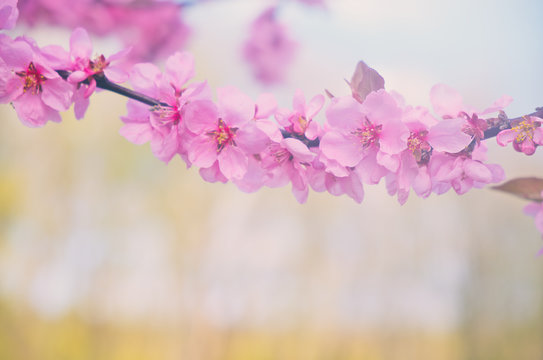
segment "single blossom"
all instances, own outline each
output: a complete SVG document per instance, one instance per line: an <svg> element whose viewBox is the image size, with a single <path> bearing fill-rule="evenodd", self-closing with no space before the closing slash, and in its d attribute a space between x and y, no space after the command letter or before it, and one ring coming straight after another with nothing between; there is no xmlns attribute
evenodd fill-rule
<svg viewBox="0 0 543 360"><path fill-rule="evenodd" d="M318 123L313 119L323 107L325 99L323 95L319 94L315 96L306 104L304 93L299 89L295 93L293 100L293 110L283 109L280 110L275 113L275 117L278 123L288 132L297 137L305 137L310 140L316 139L319 134L320 129Z"/></svg>
<svg viewBox="0 0 543 360"><path fill-rule="evenodd" d="M277 83L283 81L288 66L293 61L297 45L289 36L285 27L277 21L275 12L277 8L271 7L263 12L251 25L250 36L244 46L243 52L245 60L252 66L255 78L265 83Z"/></svg>
<svg viewBox="0 0 543 360"><path fill-rule="evenodd" d="M531 155L535 153L536 147L539 145L543 145L543 130L541 126L543 119L533 116L525 116L509 129L504 130L499 133L496 138L499 145L504 146L512 142L515 150L519 152L522 152L527 155Z"/></svg>
<svg viewBox="0 0 543 360"><path fill-rule="evenodd" d="M206 83L195 83L187 85L188 81L194 76L194 58L189 52L178 53L167 58L165 72L163 73L154 65L147 63L138 64L134 66L130 75L131 82L135 90L160 101L160 104L150 107L132 100L128 101L128 115L122 118L125 124L119 133L129 140L137 144L141 144L150 141L152 151L156 157L167 163L178 153L190 167L191 162L188 157L188 144L195 135L188 131L184 120L185 116L185 106L192 101L211 99L211 91Z"/></svg>
<svg viewBox="0 0 543 360"><path fill-rule="evenodd" d="M0 29L11 29L15 26L19 13L17 7L17 0L0 0Z"/></svg>
<svg viewBox="0 0 543 360"><path fill-rule="evenodd" d="M455 89L443 84L438 84L431 88L430 98L435 112L440 116L445 119L453 118L464 119L465 123L463 131L474 138L479 143L484 137L484 132L489 127L486 121L481 116L500 111L512 102L512 97L505 95L497 100L489 107L481 111L478 111L464 105L462 97Z"/></svg>
<svg viewBox="0 0 543 360"><path fill-rule="evenodd" d="M128 74L118 60L122 60L126 56L130 49L123 50L111 56L107 57L100 55L92 57L93 49L92 43L86 30L79 27L72 32L70 39L70 51L67 52L59 46L53 45L42 48L49 61L56 70L66 70L71 72L67 79L71 83L77 86L74 96L74 111L77 119L82 119L89 104L89 98L96 89L96 77L102 76L106 76L109 81L116 83L120 83L125 82L128 78Z"/></svg>
<svg viewBox="0 0 543 360"><path fill-rule="evenodd" d="M258 128L254 119L255 105L249 97L233 87L226 87L217 89L218 97L218 105L209 100L192 101L186 105L185 116L185 122L188 130L195 135L188 149L188 159L195 165L202 168L217 166L221 173L226 179L242 179L248 170L249 161L248 157L263 151L267 144L269 138L263 131Z"/></svg>
<svg viewBox="0 0 543 360"><path fill-rule="evenodd" d="M327 119L330 129L321 137L320 148L326 158L335 160L342 166L355 168L365 183L375 184L390 171L396 172L400 165L400 153L407 148L407 140L409 136L409 128L401 121L402 111L393 97L384 90L380 90L370 93L362 104L351 97L334 98L326 113Z"/></svg>
<svg viewBox="0 0 543 360"><path fill-rule="evenodd" d="M60 112L68 109L72 102L73 86L62 79L47 63L35 44L31 43L29 39L23 38L12 40L6 36L0 36L0 102L5 103L11 102L23 124L32 127L41 127L48 121L61 122Z"/></svg>

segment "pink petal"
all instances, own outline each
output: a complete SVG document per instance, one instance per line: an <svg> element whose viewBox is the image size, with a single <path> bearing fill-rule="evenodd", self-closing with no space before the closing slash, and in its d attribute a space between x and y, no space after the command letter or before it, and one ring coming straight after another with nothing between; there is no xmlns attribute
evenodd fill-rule
<svg viewBox="0 0 543 360"><path fill-rule="evenodd" d="M194 60L193 55L188 52L177 52L168 58L166 62L166 75L169 80L178 90L182 89L184 84L191 78L195 75L194 68Z"/></svg>
<svg viewBox="0 0 543 360"><path fill-rule="evenodd" d="M248 159L246 154L240 149L234 146L226 146L220 153L217 158L219 163L219 167L221 171L227 179L240 179L244 176L247 171L248 167Z"/></svg>
<svg viewBox="0 0 543 360"><path fill-rule="evenodd" d="M150 63L141 63L133 66L129 74L131 83L135 90L154 97L156 96L157 89L157 85L162 74L160 70L154 65Z"/></svg>
<svg viewBox="0 0 543 360"><path fill-rule="evenodd" d="M89 36L85 29L78 27L72 33L70 40L70 53L74 59L80 58L81 59L89 59L92 55L92 44Z"/></svg>
<svg viewBox="0 0 543 360"><path fill-rule="evenodd" d="M30 62L33 61L33 53L30 45L23 41L12 41L6 46L1 46L0 51L1 57L10 69L19 71L27 68Z"/></svg>
<svg viewBox="0 0 543 360"><path fill-rule="evenodd" d="M472 140L472 137L462 132L462 129L465 124L465 120L460 118L455 119L446 119L441 121L432 127L431 127L427 136L427 141L434 149L436 151L454 153L462 151Z"/></svg>
<svg viewBox="0 0 543 360"><path fill-rule="evenodd" d="M320 129L319 125L315 120L311 120L308 125L308 126L305 131L305 135L307 139L312 140L316 139L318 136L320 132Z"/></svg>
<svg viewBox="0 0 543 360"><path fill-rule="evenodd" d="M191 163L192 163L196 166L204 168L210 167L216 161L217 157L217 145L210 138L205 135L194 138L189 147L189 152L188 156Z"/></svg>
<svg viewBox="0 0 543 360"><path fill-rule="evenodd" d="M128 73L124 70L118 67L114 67L108 66L104 71L105 76L112 82L117 83L122 83L127 81L129 76L128 77Z"/></svg>
<svg viewBox="0 0 543 360"><path fill-rule="evenodd" d="M406 149L407 147L407 140L409 136L409 130L405 124L400 121L390 121L383 124L379 142L381 151L390 154L397 154ZM369 99L373 93L372 93L365 99Z"/></svg>
<svg viewBox="0 0 543 360"><path fill-rule="evenodd" d="M302 162L310 163L314 159L316 155L308 149L306 145L301 142L300 140L292 138L286 138L281 141L281 145L285 147L294 157L297 161Z"/></svg>
<svg viewBox="0 0 543 360"><path fill-rule="evenodd" d="M74 106L74 113L76 117L76 119L80 120L83 118L90 103L90 99L87 97L85 97L85 89L82 87L75 92L74 93L74 98L73 96Z"/></svg>
<svg viewBox="0 0 543 360"><path fill-rule="evenodd" d="M319 95L314 96L310 101L305 110L305 116L307 119L311 119L315 116L316 116L323 106L325 101L325 97L323 95L319 94Z"/></svg>
<svg viewBox="0 0 543 360"><path fill-rule="evenodd" d="M220 111L220 115L229 127L238 127L252 119L253 119L255 106L251 98L236 88L230 86L217 89L218 100L218 104Z"/></svg>
<svg viewBox="0 0 543 360"><path fill-rule="evenodd" d="M88 78L88 74L83 71L80 70L72 72L69 76L68 75L67 81L71 83L78 83L87 79Z"/></svg>
<svg viewBox="0 0 543 360"><path fill-rule="evenodd" d="M523 208L523 212L527 215L532 216L534 216L539 212L543 210L542 208L542 204L540 203L539 203L534 202L530 203Z"/></svg>
<svg viewBox="0 0 543 360"><path fill-rule="evenodd" d="M543 145L543 129L540 127L539 127L535 129L533 135L533 140L536 144L541 145Z"/></svg>
<svg viewBox="0 0 543 360"><path fill-rule="evenodd" d="M333 131L328 131L321 139L320 144L320 148L324 155L329 158L337 161L342 165L352 167L357 165L363 157L364 150L362 146L352 139L348 138L341 134Z"/></svg>
<svg viewBox="0 0 543 360"><path fill-rule="evenodd" d="M301 89L297 89L293 98L293 110L299 114L305 114L305 108L306 106L305 97Z"/></svg>
<svg viewBox="0 0 543 360"><path fill-rule="evenodd" d="M508 129L501 131L496 137L497 143L501 146L505 146L510 143L514 141L516 139L517 133L515 130L509 129Z"/></svg>
<svg viewBox="0 0 543 360"><path fill-rule="evenodd" d="M190 131L196 134L199 134L214 128L217 124L218 118L217 108L213 102L205 100L200 100L186 104L184 108L183 119L186 126ZM207 167L211 165L210 163L208 166L202 166Z"/></svg>
<svg viewBox="0 0 543 360"><path fill-rule="evenodd" d="M24 125L31 127L41 127L49 120L57 122L60 122L60 116L58 112L54 112L42 102L39 96L29 93L25 93L12 103L16 111L19 118Z"/></svg>
<svg viewBox="0 0 543 360"><path fill-rule="evenodd" d="M352 131L361 126L363 119L363 115L361 105L351 97L337 97L332 100L331 104L326 111L326 117L329 124L333 127L348 131Z"/></svg>
<svg viewBox="0 0 543 360"><path fill-rule="evenodd" d="M442 84L438 84L433 86L430 93L430 98L435 112L442 117L448 116L451 117L456 117L463 109L463 101L461 95L457 91L450 87L446 85Z"/></svg>
<svg viewBox="0 0 543 360"><path fill-rule="evenodd" d="M56 110L62 111L68 109L71 105L74 86L62 79L49 79L43 87L43 91L41 97L44 103Z"/></svg>
<svg viewBox="0 0 543 360"><path fill-rule="evenodd" d="M488 183L492 182L493 177L491 172L485 165L478 161L475 161L470 159L466 159L464 163L464 172L471 178L477 181L484 183Z"/></svg>
<svg viewBox="0 0 543 360"><path fill-rule="evenodd" d="M277 102L274 95L270 93L264 93L259 95L256 104L256 108L255 119L263 119L267 118L273 114L277 108Z"/></svg>
<svg viewBox="0 0 543 360"><path fill-rule="evenodd" d="M118 132L129 141L133 143L138 145L146 143L152 139L153 129L149 123L126 123Z"/></svg>
<svg viewBox="0 0 543 360"><path fill-rule="evenodd" d="M392 155L378 151L376 159L378 164L382 165L384 167L388 170L392 172L397 172L400 165L400 159L398 155Z"/></svg>
<svg viewBox="0 0 543 360"><path fill-rule="evenodd" d="M500 110L501 110L510 104L513 100L512 96L504 95L499 99L497 100L488 108L479 113L479 115L484 115L490 113L496 112Z"/></svg>
<svg viewBox="0 0 543 360"><path fill-rule="evenodd" d="M261 152L268 146L270 139L263 131L258 128L255 122L250 122L238 130L235 137L236 144L248 154L256 154Z"/></svg>

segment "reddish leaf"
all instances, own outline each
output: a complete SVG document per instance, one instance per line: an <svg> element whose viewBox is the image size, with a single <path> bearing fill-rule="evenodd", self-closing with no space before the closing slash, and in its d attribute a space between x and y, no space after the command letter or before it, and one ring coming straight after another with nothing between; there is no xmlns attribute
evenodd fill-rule
<svg viewBox="0 0 543 360"><path fill-rule="evenodd" d="M377 71L367 66L363 61L359 61L349 84L352 90L352 94L355 99L361 103L363 102L367 95L373 91L376 91L380 89L384 89L384 80Z"/></svg>
<svg viewBox="0 0 543 360"><path fill-rule="evenodd" d="M519 178L511 180L501 185L492 187L494 189L506 192L517 196L526 199L539 202L543 201L541 194L543 190L543 178L528 177L530 178Z"/></svg>

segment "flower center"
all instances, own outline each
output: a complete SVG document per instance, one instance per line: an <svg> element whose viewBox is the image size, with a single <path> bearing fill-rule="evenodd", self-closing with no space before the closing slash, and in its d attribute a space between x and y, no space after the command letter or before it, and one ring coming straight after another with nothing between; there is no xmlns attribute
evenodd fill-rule
<svg viewBox="0 0 543 360"><path fill-rule="evenodd" d="M15 72L17 73L15 74L22 78L23 84L24 84L23 91L27 92L29 89L34 95L42 92L42 84L47 80L36 68L32 61L28 66L26 71Z"/></svg>
<svg viewBox="0 0 543 360"><path fill-rule="evenodd" d="M534 123L525 118L526 119L522 121L516 126L512 127L512 131L513 130L518 133L514 142L521 143L527 138L531 140L533 139L533 135L535 128L536 127Z"/></svg>
<svg viewBox="0 0 543 360"><path fill-rule="evenodd" d="M426 130L415 132L411 132L407 142L408 149L412 152L418 164L428 163L432 148L426 140L426 137L428 133Z"/></svg>
<svg viewBox="0 0 543 360"><path fill-rule="evenodd" d="M103 71L109 64L104 55L100 55L93 60L88 62L91 70L92 70L94 74L102 73Z"/></svg>
<svg viewBox="0 0 543 360"><path fill-rule="evenodd" d="M181 120L180 112L177 106L168 106L156 105L151 108L151 110L156 116L154 117L158 125L163 126L178 125Z"/></svg>
<svg viewBox="0 0 543 360"><path fill-rule="evenodd" d="M217 128L215 131L211 131L206 134L211 136L217 144L217 152L220 152L225 146L230 145L236 145L234 139L237 128L231 128L225 124L223 120L219 117Z"/></svg>
<svg viewBox="0 0 543 360"><path fill-rule="evenodd" d="M382 130L382 125L376 125L372 124L366 117L365 123L365 127L359 128L352 132L352 134L358 137L363 147L366 148L377 142L378 142L380 134Z"/></svg>

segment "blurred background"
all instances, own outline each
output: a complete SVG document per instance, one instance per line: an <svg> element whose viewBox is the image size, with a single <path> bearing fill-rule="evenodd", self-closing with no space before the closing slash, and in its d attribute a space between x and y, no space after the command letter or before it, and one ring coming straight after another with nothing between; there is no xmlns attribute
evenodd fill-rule
<svg viewBox="0 0 543 360"><path fill-rule="evenodd" d="M126 100L113 93L95 94L85 120L75 121L71 111L64 113L64 122L33 130L22 125L9 105L0 106L0 359L60 360L65 359L137 360L158 359L543 359L543 258L535 256L543 244L531 218L522 214L524 201L490 190L473 190L462 197L452 193L423 200L412 196L403 207L387 195L383 185L366 187L365 201L359 205L347 198L311 192L307 204L299 205L288 189L263 189L253 194L244 194L231 184L208 184L176 158L167 166L153 157L149 145L135 146L118 135ZM275 92L281 107L289 107L296 87L309 97L326 89L339 96L350 92L343 79L349 79L360 58L383 74L387 89L401 92L409 104L429 106L429 89L437 82L447 83L463 94L465 103L482 109L505 93L516 99L505 111L513 118L543 106L543 4L538 0L377 1L329 0L326 10L285 1L278 16L301 46L285 84L266 88L256 82L242 62L241 48L250 23L266 5L267 1L223 0L192 6L183 15L193 30L188 48L195 53L197 79L207 79L213 87L234 84L254 98L262 91ZM503 166L508 178L543 175L542 150L530 158L489 141L489 159ZM68 43L69 30L51 27L17 28L11 34L31 33L41 44ZM120 46L115 40L94 38L95 52L111 54Z"/></svg>

